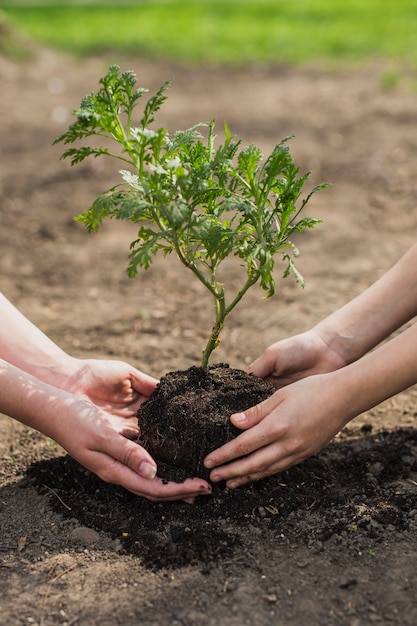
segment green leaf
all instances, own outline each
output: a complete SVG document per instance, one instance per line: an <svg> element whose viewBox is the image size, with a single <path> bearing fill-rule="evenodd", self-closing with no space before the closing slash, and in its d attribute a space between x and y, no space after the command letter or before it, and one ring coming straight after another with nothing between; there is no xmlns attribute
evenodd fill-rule
<svg viewBox="0 0 417 626"><path fill-rule="evenodd" d="M98 196L94 201L89 210L74 218L75 220L84 224L87 228L89 232L97 231L105 218L113 215L116 208L119 204L121 195L119 191L112 189Z"/></svg>

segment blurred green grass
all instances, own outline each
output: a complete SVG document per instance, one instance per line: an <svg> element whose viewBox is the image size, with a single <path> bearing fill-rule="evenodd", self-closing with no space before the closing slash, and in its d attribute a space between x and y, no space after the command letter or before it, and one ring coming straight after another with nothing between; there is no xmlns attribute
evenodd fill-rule
<svg viewBox="0 0 417 626"><path fill-rule="evenodd" d="M187 1L103 2L85 1L61 2L26 0L4 1L1 8L13 25L36 40L78 56L111 51L127 55L135 54L155 59L175 59L180 61L225 63L266 62L296 64L314 62L352 64L378 58L417 68L417 0L296 0L239 0Z"/></svg>

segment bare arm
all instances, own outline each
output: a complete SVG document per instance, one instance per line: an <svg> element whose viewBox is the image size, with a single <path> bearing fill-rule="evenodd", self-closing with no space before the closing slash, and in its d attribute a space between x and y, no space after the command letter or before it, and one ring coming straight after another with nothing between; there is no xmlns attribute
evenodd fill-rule
<svg viewBox="0 0 417 626"><path fill-rule="evenodd" d="M346 363L350 363L360 357L378 344L396 330L417 315L417 243L390 269L390 270L360 295L317 325L315 329L331 349L339 353Z"/></svg>
<svg viewBox="0 0 417 626"><path fill-rule="evenodd" d="M57 345L36 326L13 306L4 295L0 292L0 357L6 361L46 382L51 383L56 386L65 387L69 378L77 375L80 360L70 356Z"/></svg>

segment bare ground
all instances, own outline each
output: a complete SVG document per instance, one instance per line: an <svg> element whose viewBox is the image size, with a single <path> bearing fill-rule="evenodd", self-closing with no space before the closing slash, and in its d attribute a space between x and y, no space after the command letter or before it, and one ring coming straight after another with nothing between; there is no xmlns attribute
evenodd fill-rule
<svg viewBox="0 0 417 626"><path fill-rule="evenodd" d="M9 626L28 624L42 625L159 626L327 625L416 624L417 470L416 389L411 389L356 419L321 454L290 471L237 492L216 490L215 495L194 505L148 503L96 479L70 459L48 439L0 416L0 623ZM303 170L312 170L312 184L328 180L333 186L315 197L309 212L325 221L320 229L300 239L300 268L308 282L304 291L288 279L273 300L263 301L256 287L232 316L218 351L218 360L242 368L273 341L306 329L376 280L414 241L417 227L415 157L417 152L416 95L404 85L388 91L381 86L382 66L328 73L316 69L187 67L132 59L120 65L136 71L141 85L154 89L170 76L175 79L160 120L170 129L183 128L200 121L227 121L233 133L269 151L283 136L294 135L292 151ZM110 224L91 237L71 217L85 209L113 174L97 161L75 169L59 160L61 149L50 144L69 125L70 112L116 59L99 58L78 62L41 50L30 62L19 64L0 58L0 287L7 297L66 350L78 356L120 358L155 376L197 363L211 320L207 298L176 264L159 259L150 271L131 282L124 273L132 230L121 224ZM227 278L237 280L240 268L230 262Z"/></svg>

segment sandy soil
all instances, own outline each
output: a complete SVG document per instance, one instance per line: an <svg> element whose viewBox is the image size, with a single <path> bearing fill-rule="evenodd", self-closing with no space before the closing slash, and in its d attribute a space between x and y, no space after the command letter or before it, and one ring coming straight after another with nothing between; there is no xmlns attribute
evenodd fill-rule
<svg viewBox="0 0 417 626"><path fill-rule="evenodd" d="M217 491L212 498L193 505L148 503L96 479L70 459L54 443L4 417L0 417L0 624L73 625L221 626L416 624L417 470L416 389L411 389L356 419L324 452L293 470L237 492ZM134 59L120 64L137 72L140 84L153 90L169 77L175 78L160 121L172 130L215 118L220 126L226 119L233 133L269 151L283 136L294 135L292 151L303 170L312 170L312 184L328 180L332 186L314 198L309 213L324 220L321 227L298 241L302 255L299 266L307 282L304 291L288 279L273 299L265 302L256 287L231 317L217 359L242 368L273 341L308 328L377 279L415 240L417 226L415 156L417 152L416 95L404 85L385 91L380 79L383 68L375 65L356 71L325 73L316 69L183 67ZM205 295L174 262L157 261L150 271L131 282L124 273L132 230L124 224L107 224L99 234L90 237L71 217L84 210L113 174L98 160L73 169L59 159L61 148L50 144L68 126L71 111L116 59L99 58L78 62L41 50L30 62L19 64L0 58L0 287L7 297L66 350L77 356L121 358L158 377L167 371L197 363L212 318ZM227 270L231 282L240 272L232 262Z"/></svg>

